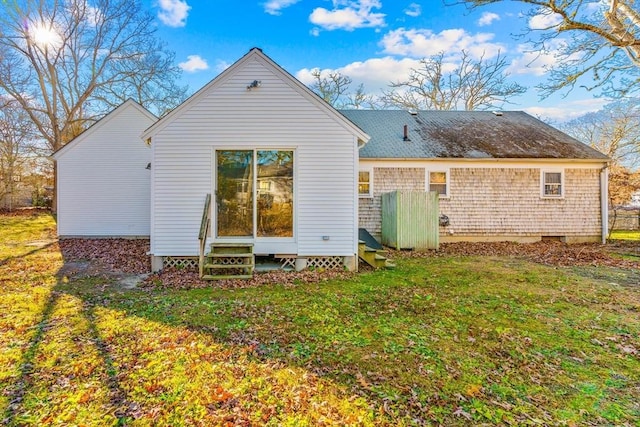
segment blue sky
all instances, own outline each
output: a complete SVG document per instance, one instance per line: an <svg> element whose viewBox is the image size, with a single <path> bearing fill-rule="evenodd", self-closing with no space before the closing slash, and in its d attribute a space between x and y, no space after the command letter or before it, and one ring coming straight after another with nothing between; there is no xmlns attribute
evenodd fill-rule
<svg viewBox="0 0 640 427"><path fill-rule="evenodd" d="M540 57L528 51L524 39L514 37L528 27L541 27L555 17L541 14L532 18L523 14L527 9L521 4L509 2L469 11L463 6L446 6L442 0L421 1L403 0L199 0L150 0L147 5L157 17L159 35L176 54L176 60L184 70L183 80L194 92L254 47L259 47L276 62L306 84L310 83L310 69L337 70L353 79L355 88L362 82L367 92L376 93L388 88L389 81L403 80L412 68L419 67L419 60L442 51L447 52L447 61L454 65L458 53L463 49L475 56L493 57L499 52L508 58L510 78L530 88L527 94L501 107L506 110L523 110L546 120L560 122L600 108L608 101L578 90L565 97L557 95L543 101L533 86L544 79L544 65L553 62L552 56ZM600 3L593 1L594 8Z"/></svg>

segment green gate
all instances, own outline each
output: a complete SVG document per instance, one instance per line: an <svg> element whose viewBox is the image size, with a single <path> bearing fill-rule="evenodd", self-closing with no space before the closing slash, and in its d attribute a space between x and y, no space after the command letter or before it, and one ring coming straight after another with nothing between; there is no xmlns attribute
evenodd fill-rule
<svg viewBox="0 0 640 427"><path fill-rule="evenodd" d="M439 245L439 195L435 192L413 191L396 191L382 194L382 244L397 249L437 249Z"/></svg>

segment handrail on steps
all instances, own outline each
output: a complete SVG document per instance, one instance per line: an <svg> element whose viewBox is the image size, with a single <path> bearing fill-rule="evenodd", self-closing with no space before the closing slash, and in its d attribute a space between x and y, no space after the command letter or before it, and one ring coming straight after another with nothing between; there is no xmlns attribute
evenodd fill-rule
<svg viewBox="0 0 640 427"><path fill-rule="evenodd" d="M206 196L203 212L199 233L199 250L199 274L201 278L204 273L204 259L207 236L209 234L209 230L211 221L211 195L209 192Z"/></svg>

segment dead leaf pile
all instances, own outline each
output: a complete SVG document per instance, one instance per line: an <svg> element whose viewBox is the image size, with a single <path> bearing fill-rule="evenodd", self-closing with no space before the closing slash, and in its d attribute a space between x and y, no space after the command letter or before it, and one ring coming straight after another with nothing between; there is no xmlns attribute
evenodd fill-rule
<svg viewBox="0 0 640 427"><path fill-rule="evenodd" d="M59 241L59 246L65 262L74 262L86 260L112 272L116 271L124 273L140 274L150 272L150 258L148 254L149 248L149 240L145 239L63 239Z"/></svg>
<svg viewBox="0 0 640 427"><path fill-rule="evenodd" d="M522 257L541 264L557 266L572 266L585 265L627 268L640 268L640 244L634 243L607 245L590 243L580 244L568 244L556 241L542 241L528 244L512 242L468 242L442 243L439 250L419 251L393 251L392 257L403 257L416 258L438 256L503 256ZM624 253L628 255L638 257L638 261L622 258L619 253Z"/></svg>
<svg viewBox="0 0 640 427"><path fill-rule="evenodd" d="M555 241L542 241L536 243L526 244L511 242L472 242L442 243L439 250L419 251L388 251L390 259L448 256L505 256L520 257L546 265L561 266L582 266L586 265L625 268L640 268L640 244L634 242L618 243L605 245L597 244L567 244ZM64 239L59 241L61 251L66 262L89 260L93 266L108 272L117 272L139 274L150 272L149 241L144 239ZM188 289L212 287L227 289L251 287L274 283L290 286L350 277L354 274L340 270L321 270L294 272L280 270L256 273L251 280L226 279L213 282L200 280L197 270L190 268L184 269L168 268L160 272L149 276L140 286L150 288ZM361 263L361 271L369 271L364 263ZM622 258L621 253L629 256Z"/></svg>
<svg viewBox="0 0 640 427"><path fill-rule="evenodd" d="M245 288L277 283L286 286L294 286L302 284L319 283L335 279L344 279L351 277L356 273L339 270L320 270L295 272L289 271L277 270L266 272L256 272L252 279L227 279L212 281L201 280L197 271L191 268L185 269L167 268L160 272L152 274L143 281L139 286L149 288L193 289L213 287L223 289Z"/></svg>

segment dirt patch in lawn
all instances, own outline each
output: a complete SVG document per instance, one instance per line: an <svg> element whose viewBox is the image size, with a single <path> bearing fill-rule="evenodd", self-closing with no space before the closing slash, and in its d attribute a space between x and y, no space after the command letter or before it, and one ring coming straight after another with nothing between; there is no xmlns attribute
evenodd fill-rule
<svg viewBox="0 0 640 427"><path fill-rule="evenodd" d="M439 250L419 251L387 251L391 259L453 256L509 256L521 258L546 265L566 268L585 276L627 285L640 285L640 242L630 241L618 241L606 245L596 244L567 244L555 241L543 241L530 244L522 244L511 242L474 243L466 242L441 244ZM178 269L169 267L160 273L150 274L149 241L142 239L63 239L59 243L65 263L59 274L70 277L116 277L123 287L174 288L181 289L211 287L213 282L201 280L194 268ZM316 283L334 279L342 279L354 274L340 270L325 271L321 270L298 272L276 271L256 273L251 280L223 280L215 282L215 287L224 288L252 287L270 283L279 283L285 285L295 285L305 283ZM364 271L370 271L362 262Z"/></svg>
<svg viewBox="0 0 640 427"><path fill-rule="evenodd" d="M134 288L149 276L150 272L149 241L145 239L64 239L59 241L59 246L65 263L58 272L58 276L70 279L77 279L91 277L99 277L112 279L121 287L125 289Z"/></svg>

